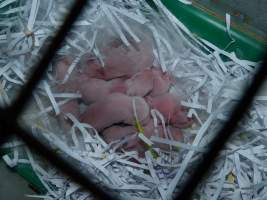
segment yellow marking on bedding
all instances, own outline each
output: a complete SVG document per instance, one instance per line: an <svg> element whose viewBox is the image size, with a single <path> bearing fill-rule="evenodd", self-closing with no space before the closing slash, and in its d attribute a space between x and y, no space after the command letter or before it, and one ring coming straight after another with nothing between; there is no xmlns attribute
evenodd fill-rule
<svg viewBox="0 0 267 200"><path fill-rule="evenodd" d="M139 133L145 134L144 133L144 129L141 124L139 120L136 118L135 119L135 125Z"/></svg>
<svg viewBox="0 0 267 200"><path fill-rule="evenodd" d="M227 181L232 184L234 184L236 179L235 175L231 172L230 172L227 177Z"/></svg>
<svg viewBox="0 0 267 200"><path fill-rule="evenodd" d="M135 118L135 126L137 130L139 133L139 134L143 134L144 136L144 129L141 124L139 120L137 119L139 118ZM153 151L152 146L146 143L146 145L154 159L156 159L158 157L158 153L154 150Z"/></svg>

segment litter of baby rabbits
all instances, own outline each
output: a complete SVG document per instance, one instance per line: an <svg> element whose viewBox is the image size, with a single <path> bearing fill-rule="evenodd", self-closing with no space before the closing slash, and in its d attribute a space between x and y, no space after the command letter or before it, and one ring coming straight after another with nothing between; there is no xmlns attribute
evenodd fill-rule
<svg viewBox="0 0 267 200"><path fill-rule="evenodd" d="M218 129L227 118L231 109L238 101L242 90L251 79L258 63L238 59L234 52L230 53L218 48L209 42L194 35L175 17L167 9L160 0L154 0L157 11L144 1L138 0L95 0L82 14L67 37L64 45L58 53L58 58L52 62L46 76L33 95L33 103L24 114L22 118L32 132L47 141L55 151L76 160L82 170L87 170L96 175L96 181L115 191L123 198L146 200L153 199L170 199L185 181ZM245 117L234 135L221 152L209 176L200 186L195 194L195 199L266 199L266 140L266 105L267 95L262 91ZM64 13L68 12L69 2L58 0L41 0L22 1L14 7L13 3L18 1L5 0L0 4L0 8L13 5L12 9L8 9L4 14L15 14L3 20L4 28L0 33L0 43L1 51L4 56L0 58L1 93L0 100L1 105L9 105L13 94L26 80L31 71L30 66L42 52L42 46L49 41L49 37L62 22ZM4 161L11 167L24 163L31 166L48 193L40 195L26 195L33 198L50 199L95 199L92 195L34 154L19 141L12 141L3 146L14 149L13 154L3 156ZM230 15L226 16L226 32L233 43L230 27ZM21 18L16 18L17 13Z"/></svg>

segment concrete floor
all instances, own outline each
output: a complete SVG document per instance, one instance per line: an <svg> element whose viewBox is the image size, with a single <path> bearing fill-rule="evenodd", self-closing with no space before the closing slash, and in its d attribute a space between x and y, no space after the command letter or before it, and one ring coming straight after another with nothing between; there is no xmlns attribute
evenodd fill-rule
<svg viewBox="0 0 267 200"><path fill-rule="evenodd" d="M0 199L3 200L27 200L32 199L25 196L25 194L32 194L34 193L28 186L26 181L15 173L13 172L9 169L7 167L3 162L4 161L0 161Z"/></svg>
<svg viewBox="0 0 267 200"><path fill-rule="evenodd" d="M232 14L245 23L247 23L267 33L267 1L265 0L205 0L194 0L196 1L212 7L223 13L228 12ZM19 199L22 200L31 199L24 196L26 194L32 194L33 192L27 185L27 183L20 177L10 170L4 165L2 161L0 161L0 200L15 200Z"/></svg>

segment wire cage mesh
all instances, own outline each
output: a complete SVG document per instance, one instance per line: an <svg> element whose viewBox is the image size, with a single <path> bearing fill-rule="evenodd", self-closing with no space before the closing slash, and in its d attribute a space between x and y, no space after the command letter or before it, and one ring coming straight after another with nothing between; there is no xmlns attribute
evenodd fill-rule
<svg viewBox="0 0 267 200"><path fill-rule="evenodd" d="M52 137L48 138L39 134L38 129L32 129L32 133L24 126L25 122L21 123L21 116L31 101L33 91L37 88L47 70L50 65L52 59L61 47L67 34L82 12L83 7L87 4L92 3L85 0L81 0L73 3L69 9L69 11L65 18L64 22L60 27L56 34L49 43L38 60L37 60L29 77L25 84L19 91L13 102L0 110L1 126L1 136L0 144L4 144L13 134L20 138L31 149L35 151L54 165L65 174L84 188L89 190L92 194L101 199L108 199L106 198L118 199L123 198L116 192L116 188L108 187L95 179L96 171L92 170L84 170L83 165L72 157L66 156L58 146L52 144L49 140L56 141L57 137ZM266 77L266 70L265 63L262 63L262 66L257 68L256 72L248 85L241 94L240 100L238 104L228 105L230 114L225 123L213 130L213 137L209 138L208 147L201 152L201 159L197 159L199 162L195 164L194 169L180 188L178 195L173 197L176 199L188 199L192 197L194 191L205 174L211 170L212 165L232 133L236 128L239 122L247 111L259 89ZM172 193L164 198L170 199L175 189L176 184L173 184L173 188L169 189ZM191 149L185 158L190 160L193 154ZM166 193L159 187L157 187L162 198ZM26 32L26 37L30 38L33 43L32 34ZM174 183L179 176L178 172L173 179ZM246 65L254 66L252 62L247 61ZM158 3L155 7L162 5L158 1L154 1ZM211 51L208 47L205 51ZM165 13L165 16L171 16ZM130 199L134 197L128 196ZM31 121L26 122L31 124ZM28 155L31 155L28 150ZM93 32L91 36L93 37Z"/></svg>

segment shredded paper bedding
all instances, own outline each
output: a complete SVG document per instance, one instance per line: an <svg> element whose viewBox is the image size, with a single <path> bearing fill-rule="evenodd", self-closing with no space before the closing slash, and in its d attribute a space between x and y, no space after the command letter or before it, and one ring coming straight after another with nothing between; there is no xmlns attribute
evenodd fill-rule
<svg viewBox="0 0 267 200"><path fill-rule="evenodd" d="M54 150L76 163L82 170L95 175L97 183L119 193L122 198L146 200L153 199L170 199L184 182L218 130L228 117L232 107L238 103L244 87L249 84L259 63L239 59L234 52L224 51L235 41L231 34L231 16L226 14L226 30L230 43L222 50L205 40L193 34L158 0L153 0L154 7L142 0L95 0L87 7L66 38L64 44L50 65L45 77L34 92L31 104L22 116L22 124L39 137L48 142ZM10 105L17 92L31 74L31 66L40 56L53 35L64 19L71 2L60 0L1 0L0 5L0 55L0 106ZM208 176L200 185L194 195L194 199L233 199L254 200L267 199L266 189L267 156L266 141L267 135L266 106L267 96L264 90L256 97L251 108L239 125L238 129L219 155ZM28 197L44 199L94 199L93 196L31 151L21 141L15 140L3 145L7 148L13 148L12 154L3 155L2 159L12 168L21 163L29 163L48 193L39 195L27 195ZM182 2L190 5L190 0Z"/></svg>

